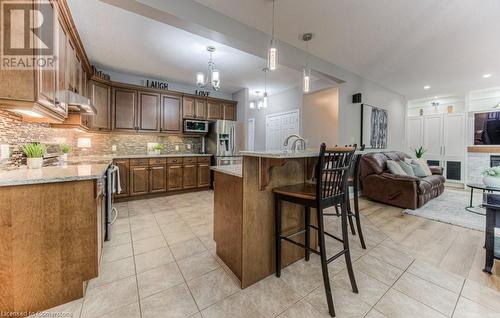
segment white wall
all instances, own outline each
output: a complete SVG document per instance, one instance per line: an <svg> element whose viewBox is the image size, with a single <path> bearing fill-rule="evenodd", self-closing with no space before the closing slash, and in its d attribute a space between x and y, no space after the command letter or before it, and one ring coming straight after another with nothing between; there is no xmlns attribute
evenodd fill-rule
<svg viewBox="0 0 500 318"><path fill-rule="evenodd" d="M307 141L307 143L311 148L318 147L324 142L328 145L334 145L339 143L339 109L338 88L329 88L310 94L304 95L303 99L302 126L302 135Z"/></svg>

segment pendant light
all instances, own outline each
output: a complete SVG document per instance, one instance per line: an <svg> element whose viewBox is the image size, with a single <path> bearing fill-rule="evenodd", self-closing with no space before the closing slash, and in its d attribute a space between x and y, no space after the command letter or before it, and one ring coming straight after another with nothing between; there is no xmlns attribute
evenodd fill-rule
<svg viewBox="0 0 500 318"><path fill-rule="evenodd" d="M213 52L217 49L213 46L207 46L207 50L209 53L209 59L208 63L207 74L201 72L197 72L196 77L196 83L199 88L204 88L211 87L212 90L217 91L220 89L220 71L215 68L215 64L213 61L212 56Z"/></svg>
<svg viewBox="0 0 500 318"><path fill-rule="evenodd" d="M272 71L276 70L277 64L277 54L278 54L276 46L275 37L275 0L273 0L272 15L272 36L270 44L270 46L268 54L268 69Z"/></svg>
<svg viewBox="0 0 500 318"><path fill-rule="evenodd" d="M267 74L269 70L267 67L263 69L265 80L265 87L263 97L263 103L262 108L266 109L268 105L268 101L267 84Z"/></svg>
<svg viewBox="0 0 500 318"><path fill-rule="evenodd" d="M308 93L310 92L310 88L311 72L309 65L309 41L313 39L313 34L311 33L306 33L302 36L302 40L306 43L306 50L307 54L305 68L304 66L303 73L303 91L304 93Z"/></svg>

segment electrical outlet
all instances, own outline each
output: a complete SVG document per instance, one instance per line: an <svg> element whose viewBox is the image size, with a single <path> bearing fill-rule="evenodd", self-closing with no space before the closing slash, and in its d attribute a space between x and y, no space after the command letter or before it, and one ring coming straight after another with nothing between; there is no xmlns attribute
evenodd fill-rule
<svg viewBox="0 0 500 318"><path fill-rule="evenodd" d="M191 150L192 146L191 144L187 144L186 147L187 150Z"/></svg>
<svg viewBox="0 0 500 318"><path fill-rule="evenodd" d="M113 152L115 152L117 150L117 146L116 145L112 145L112 147L111 147Z"/></svg>
<svg viewBox="0 0 500 318"><path fill-rule="evenodd" d="M179 145L175 145L175 151L179 151L180 147L179 149Z"/></svg>

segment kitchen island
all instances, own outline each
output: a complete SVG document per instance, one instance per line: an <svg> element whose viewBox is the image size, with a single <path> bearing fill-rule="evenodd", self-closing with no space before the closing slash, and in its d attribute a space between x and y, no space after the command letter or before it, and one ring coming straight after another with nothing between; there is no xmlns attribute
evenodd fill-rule
<svg viewBox="0 0 500 318"><path fill-rule="evenodd" d="M272 189L276 187L301 183L309 179L313 176L314 165L317 160L318 151L278 152L249 152L245 151L240 153L243 157L243 164L239 168L232 166L224 167L211 167L214 172L214 239L217 244L217 254L226 264L240 281L242 289L247 287L275 272L274 223L274 203ZM283 202L282 215L282 229L284 233L294 231L304 226L304 208L287 202ZM304 257L304 250L287 242L282 242L282 261L283 267ZM311 246L316 245L316 236L311 234ZM304 235L297 235L295 239L304 242ZM312 224L316 222L313 217Z"/></svg>

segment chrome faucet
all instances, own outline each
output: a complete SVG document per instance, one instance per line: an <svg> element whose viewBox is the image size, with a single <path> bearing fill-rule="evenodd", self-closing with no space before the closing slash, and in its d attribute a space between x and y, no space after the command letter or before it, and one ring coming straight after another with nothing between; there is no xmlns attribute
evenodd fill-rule
<svg viewBox="0 0 500 318"><path fill-rule="evenodd" d="M299 150L305 150L306 146L306 144L305 139L296 134L291 134L293 135L289 135L285 140L283 145L286 147L287 145L288 147L289 140L292 138L296 138L292 144L291 149L292 151ZM297 148L298 141L299 143L300 141L300 145L298 149Z"/></svg>

